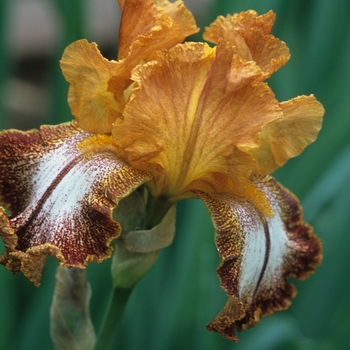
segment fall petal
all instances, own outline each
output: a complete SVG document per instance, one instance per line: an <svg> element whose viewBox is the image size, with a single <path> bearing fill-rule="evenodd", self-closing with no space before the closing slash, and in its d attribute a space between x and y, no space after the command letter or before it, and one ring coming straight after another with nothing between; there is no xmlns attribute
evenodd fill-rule
<svg viewBox="0 0 350 350"><path fill-rule="evenodd" d="M255 148L244 147L240 148L252 155L257 162L257 166L256 173L265 174L271 173L284 164L289 159L297 156L310 144L315 141L322 125L322 118L324 113L324 109L321 103L317 101L313 95L308 96L300 96L285 102L279 103L283 113L283 118L272 122L264 126L260 134L261 144Z"/></svg>
<svg viewBox="0 0 350 350"><path fill-rule="evenodd" d="M222 38L228 41L237 48L237 52L245 59L255 61L265 74L266 78L286 63L290 57L289 49L282 41L270 34L273 25L275 21L275 14L271 11L259 17L253 9L239 14L229 15L227 17L219 16L205 31L203 38L216 44Z"/></svg>
<svg viewBox="0 0 350 350"><path fill-rule="evenodd" d="M165 195L170 196L196 187L208 191L223 191L242 183L250 176L254 163L250 155L238 150L242 145L257 146L262 126L283 116L281 109L271 89L261 81L262 73L259 67L253 62L247 62L237 55L232 47L221 41L216 50L202 43L186 43L175 47L166 52L159 53L157 60L136 68L132 77L136 83L123 113L124 119L116 120L112 133L117 144L125 151L128 162L134 167L151 171L162 184L157 187L157 194L162 193L162 186L167 188ZM161 178L165 172L166 180Z"/></svg>
<svg viewBox="0 0 350 350"><path fill-rule="evenodd" d="M44 126L39 131L33 130L27 133L13 130L6 131L0 134L0 202L10 209L11 214L9 220L2 209L1 215L0 234L4 241L6 250L1 258L1 263L14 272L21 271L38 286L46 255L55 256L63 266L84 267L88 261L101 261L110 256L112 248L108 244L121 233L120 225L112 219L112 211L118 201L150 178L145 173L133 170L118 159L112 138L104 135L94 135L68 124L63 124L56 127Z"/></svg>
<svg viewBox="0 0 350 350"><path fill-rule="evenodd" d="M221 281L222 288L227 292L229 299L221 313L208 325L208 329L219 332L226 338L237 341L235 330L239 331L253 326L264 316L288 307L291 299L295 294L295 288L285 280L290 276L300 279L306 278L321 261L321 244L318 238L314 235L311 227L302 220L302 210L297 199L272 178L267 176L253 179L247 184L247 192L241 196L226 194L209 195L202 192L196 192L207 206L210 212L217 231L216 238L216 243L219 254L223 260L217 271Z"/></svg>

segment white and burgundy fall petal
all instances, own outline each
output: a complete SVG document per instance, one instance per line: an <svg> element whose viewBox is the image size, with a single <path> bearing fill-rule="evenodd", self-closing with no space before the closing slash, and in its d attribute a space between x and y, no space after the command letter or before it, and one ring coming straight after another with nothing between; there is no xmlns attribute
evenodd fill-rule
<svg viewBox="0 0 350 350"><path fill-rule="evenodd" d="M287 282L286 278L290 276L301 279L306 278L322 260L321 244L310 226L302 220L302 210L297 198L284 188L270 176L251 178L248 194L241 197L230 194L206 194L202 192L196 192L207 206L210 212L217 231L216 238L216 244L222 262L217 271L221 281L221 285L228 295L228 302L218 316L208 325L208 329L221 333L224 337L238 342L235 330L240 331L253 326L264 316L288 307L291 299L295 294L295 287ZM255 193L251 195L253 189Z"/></svg>
<svg viewBox="0 0 350 350"><path fill-rule="evenodd" d="M8 217L2 209L0 213L0 234L4 241L6 250L2 256L0 262L15 273L21 271L38 286L46 255L54 256L65 266L84 267L88 261L101 261L111 255L110 242L121 234L121 226L112 219L112 211L120 199L126 196L150 178L145 172L134 170L118 159L112 138L107 135L95 135L84 131L69 123L57 126L43 126L40 131L34 130L27 132L11 130L3 132L0 136L0 202L11 211Z"/></svg>

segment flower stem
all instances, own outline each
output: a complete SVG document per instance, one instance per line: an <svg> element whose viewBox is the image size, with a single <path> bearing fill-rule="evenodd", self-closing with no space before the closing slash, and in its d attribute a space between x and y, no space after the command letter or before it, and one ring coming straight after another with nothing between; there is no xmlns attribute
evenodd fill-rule
<svg viewBox="0 0 350 350"><path fill-rule="evenodd" d="M109 303L108 307L102 326L100 330L95 348L95 350L106 350L111 349L125 308L130 295L131 295L132 289L119 288L117 287L113 289L113 291Z"/></svg>

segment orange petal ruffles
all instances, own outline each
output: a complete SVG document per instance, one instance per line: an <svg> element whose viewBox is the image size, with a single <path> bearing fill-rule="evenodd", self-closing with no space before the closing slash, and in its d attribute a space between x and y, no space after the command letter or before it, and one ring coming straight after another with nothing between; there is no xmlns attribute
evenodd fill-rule
<svg viewBox="0 0 350 350"><path fill-rule="evenodd" d="M132 0L124 1L120 0L122 15L119 35L118 56L120 61L109 61L102 56L95 43L91 44L84 40L80 40L68 46L65 51L61 60L61 68L66 79L70 84L68 99L72 114L76 117L80 126L88 131L98 133L107 133L111 131L112 123L121 115L129 94L127 88L132 83L130 79L131 71L136 65L152 60L157 50L169 48L184 41L187 36L196 33L198 29L191 13L186 9L181 0L171 3L166 0L157 1L149 0Z"/></svg>
<svg viewBox="0 0 350 350"><path fill-rule="evenodd" d="M217 44L219 40L223 38L236 47L237 53L243 58L247 60L253 60L259 66L266 77L270 76L288 61L290 57L289 48L281 41L270 34L276 17L275 13L271 11L259 17L255 11L250 10L231 16L229 15L225 18L220 16L205 30L204 39Z"/></svg>
<svg viewBox="0 0 350 350"><path fill-rule="evenodd" d="M264 316L288 307L296 289L285 280L289 276L304 279L321 261L321 243L302 219L302 210L297 199L268 175L300 152L315 140L321 127L324 109L313 95L297 97L280 103L265 80L289 60L290 55L287 46L271 34L275 14L271 11L259 17L254 10L219 18L205 30L204 38L217 46L194 42L182 43L187 36L198 32L193 17L180 0L173 3L166 0L118 0L122 13L119 41L118 61L109 61L102 56L96 44L81 40L67 47L61 61L63 74L70 84L68 101L77 122L52 127L46 126L39 131L22 132L10 130L0 134L0 203L9 209L10 217L0 207L0 233L6 248L0 260L11 272L21 271L38 286L46 255L56 256L61 265L83 267L91 260L100 261L110 256L110 242L121 234L121 225L112 219L112 211L120 200L142 185L148 193L147 227L152 228L159 221L154 212L164 214L178 200L193 197L202 199L210 211L216 230L216 243L222 262L217 271L223 288L228 296L228 302L221 312L207 327L237 342L236 332L253 326Z"/></svg>
<svg viewBox="0 0 350 350"><path fill-rule="evenodd" d="M117 145L124 150L126 159L132 166L152 172L155 178L154 194L169 197L176 196L193 189L199 189L211 192L239 191L252 174L267 174L284 164L288 159L297 155L310 143L314 141L321 126L323 111L322 105L312 96L302 96L282 104L277 101L273 92L264 81L265 73L252 61L247 61L237 54L235 48L221 40L216 48L212 48L202 43L185 43L158 54L157 60L135 68L132 77L135 83L130 100L124 111L124 118L116 120L112 132Z"/></svg>

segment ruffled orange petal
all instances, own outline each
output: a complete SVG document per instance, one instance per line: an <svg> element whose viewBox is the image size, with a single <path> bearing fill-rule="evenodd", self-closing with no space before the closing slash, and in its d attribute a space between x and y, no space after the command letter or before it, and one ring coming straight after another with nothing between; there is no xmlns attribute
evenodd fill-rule
<svg viewBox="0 0 350 350"><path fill-rule="evenodd" d="M231 340L238 341L235 331L240 331L253 326L263 317L276 311L286 309L290 304L290 300L295 294L295 287L286 281L287 276L303 279L315 270L315 265L320 264L322 258L320 241L313 233L312 228L302 220L302 210L297 199L271 177L254 178L248 183L246 192L241 197L229 194L215 194L209 195L202 192L196 192L208 207L217 230L216 243L219 254L223 260L217 272L221 280L221 285L228 295L228 302L216 318L208 325L208 329L219 333Z"/></svg>
<svg viewBox="0 0 350 350"><path fill-rule="evenodd" d="M118 0L122 14L118 44L118 59L124 59L129 55L128 59L135 58L140 62L142 60L147 61L149 55L157 50L164 48L169 48L184 41L186 37L199 31L195 23L195 19L191 13L184 5L182 1L178 0L173 3L166 0Z"/></svg>
<svg viewBox="0 0 350 350"><path fill-rule="evenodd" d="M259 132L264 125L283 116L282 111L271 90L267 85L261 82L263 75L259 67L253 62L244 61L227 42L220 42L216 49L201 43L186 43L159 54L157 60L136 68L132 77L136 84L123 114L124 118L116 121L112 132L116 143L124 150L127 161L134 167L151 171L156 179L156 193L171 197L194 188L210 191L223 191L239 186L246 181L254 168L255 164L251 156L239 150L242 145L257 146L259 142Z"/></svg>
<svg viewBox="0 0 350 350"><path fill-rule="evenodd" d="M263 174L267 174L272 172L283 165L287 160L298 155L303 151L305 147L315 141L322 125L322 118L324 113L324 109L321 103L320 104L312 94L311 96L300 96L285 102L279 103L283 113L283 118L272 122L264 126L260 134L260 144L257 148L242 147L241 149L253 156L257 163L256 173Z"/></svg>
<svg viewBox="0 0 350 350"><path fill-rule="evenodd" d="M288 61L290 57L289 49L282 41L270 34L276 17L275 13L271 11L259 17L253 9L239 14L229 15L227 17L219 16L210 26L206 28L204 35L204 39L217 44L221 38L228 40L231 44L236 46L237 52L243 58L247 60L253 60L262 70L267 78L270 76Z"/></svg>
<svg viewBox="0 0 350 350"><path fill-rule="evenodd" d="M125 104L125 99L123 92L129 84L128 80L129 76L125 72L125 68L123 64L113 61L109 61L102 56L95 43L89 43L84 39L73 43L66 48L62 57L60 64L64 77L70 84L68 96L68 101L72 113L77 119L79 126L88 131L98 133L107 133L111 131L112 124L118 116L120 116ZM111 85L110 82L113 76L120 76L119 81Z"/></svg>
<svg viewBox="0 0 350 350"><path fill-rule="evenodd" d="M109 244L114 238L118 237L121 231L120 225L112 219L112 211L120 200L150 178L146 173L134 170L120 161L116 155L112 137L90 134L68 124L64 124L56 127L45 126L38 131L34 130L27 133L13 130L3 132L0 136L0 202L10 209L11 215L9 219L2 208L0 212L0 235L3 239L6 250L1 257L0 262L15 273L21 271L35 284L39 284L42 269L47 255L55 256L63 266L83 267L90 261L101 261L110 256L112 250Z"/></svg>
<svg viewBox="0 0 350 350"><path fill-rule="evenodd" d="M128 88L132 82L130 78L132 69L137 65L153 59L157 50L169 48L183 41L189 35L198 31L193 17L189 10L183 5L182 1L171 2L164 0L155 2L151 0L129 0L119 1L122 11L121 24L119 38L119 61L109 61L102 56L95 43L89 43L85 40L80 40L67 47L60 62L62 71L65 78L70 84L68 99L72 114L77 118L79 126L89 132L102 133L110 133L113 121L120 117L129 96Z"/></svg>

